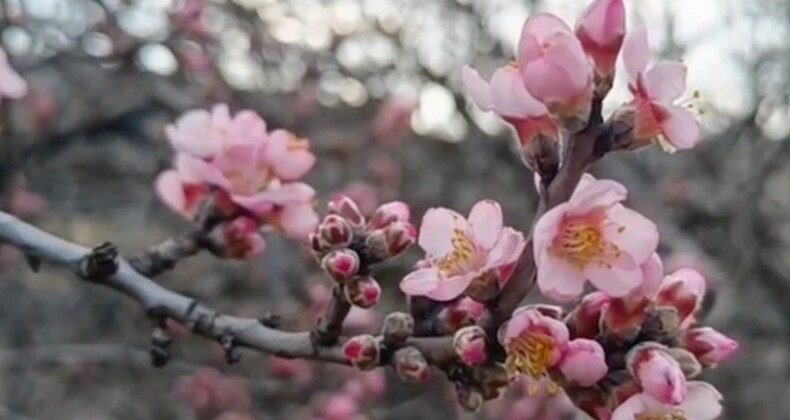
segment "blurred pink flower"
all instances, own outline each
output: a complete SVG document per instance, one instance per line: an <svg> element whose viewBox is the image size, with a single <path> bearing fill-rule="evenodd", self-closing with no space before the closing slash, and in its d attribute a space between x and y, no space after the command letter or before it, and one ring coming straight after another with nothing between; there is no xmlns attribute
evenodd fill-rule
<svg viewBox="0 0 790 420"><path fill-rule="evenodd" d="M353 417L359 410L359 406L356 400L347 394L340 393L334 395L329 398L323 408L322 413L325 420L347 420Z"/></svg>
<svg viewBox="0 0 790 420"><path fill-rule="evenodd" d="M361 331L368 330L374 326L377 320L377 317L374 311L365 309L355 306L353 306L350 311L344 322L344 328Z"/></svg>
<svg viewBox="0 0 790 420"><path fill-rule="evenodd" d="M656 343L647 342L639 345L631 350L627 356L627 366L629 371L642 388L644 393L657 401L665 404L678 405L685 400L687 392L687 385L685 376L680 365L670 354L665 351L665 347Z"/></svg>
<svg viewBox="0 0 790 420"><path fill-rule="evenodd" d="M569 342L563 350L562 358L559 364L560 370L566 379L583 386L592 386L605 376L608 371L608 367L606 363L604 350L600 344L596 341L582 338L578 338Z"/></svg>
<svg viewBox="0 0 790 420"><path fill-rule="evenodd" d="M736 352L739 347L738 342L732 339L710 327L701 327L689 329L682 331L680 340L681 346L692 352L701 365L706 368L713 368L719 363L731 358Z"/></svg>
<svg viewBox="0 0 790 420"><path fill-rule="evenodd" d="M625 38L623 49L623 59L629 82L629 88L634 97L632 104L635 120L634 137L637 141L641 140L645 141L657 139L659 144L664 150L671 152L677 149L688 149L694 147L701 139L700 126L694 114L684 107L673 104L686 91L686 66L678 62L661 61L648 69L650 53L646 28L640 27L631 31Z"/></svg>
<svg viewBox="0 0 790 420"><path fill-rule="evenodd" d="M503 217L500 205L492 200L481 200L471 209L468 220L454 211L443 208L434 208L427 211L423 218L419 234L418 243L426 252L427 267L421 268L407 275L400 283L401 290L408 295L425 296L435 300L448 301L457 298L474 282L495 280L501 286L509 279L502 276L502 268L512 264L520 255L525 243L523 235L509 227L503 227Z"/></svg>
<svg viewBox="0 0 790 420"><path fill-rule="evenodd" d="M47 206L46 200L39 195L31 192L27 190L27 182L23 175L19 174L15 176L10 189L8 199L8 208L9 212L21 218L28 218L37 216L45 210Z"/></svg>
<svg viewBox="0 0 790 420"><path fill-rule="evenodd" d="M377 182L385 186L392 187L396 187L399 185L401 177L401 173L398 161L389 155L382 154L370 159L369 164L370 169Z"/></svg>
<svg viewBox="0 0 790 420"><path fill-rule="evenodd" d="M199 36L206 36L210 33L205 24L205 19L204 15L208 5L207 0L182 0L179 7L172 13L172 21L177 28L189 34Z"/></svg>
<svg viewBox="0 0 790 420"><path fill-rule="evenodd" d="M580 295L587 279L603 292L614 297L625 296L643 284L644 276L640 266L650 258L658 245L657 227L649 219L619 204L626 199L627 192L624 186L612 180L597 180L586 174L568 202L560 204L542 216L534 227L534 251L538 274L537 282L542 292L548 296L559 301L568 301Z"/></svg>
<svg viewBox="0 0 790 420"><path fill-rule="evenodd" d="M518 66L526 87L530 94L545 104L555 114L562 118L581 116L586 120L593 89L592 68L579 41L566 23L556 16L545 13L538 13L529 17L523 26L519 43L517 56Z"/></svg>
<svg viewBox="0 0 790 420"><path fill-rule="evenodd" d="M355 203L362 215L369 216L375 211L379 203L378 191L376 187L369 183L361 181L348 183L338 194L343 195L351 199Z"/></svg>
<svg viewBox="0 0 790 420"><path fill-rule="evenodd" d="M562 321L543 315L539 310L528 307L523 307L516 310L509 321L500 328L499 340L507 352L506 364L509 372L527 375L529 380L529 394L534 395L537 391L537 382L547 378L548 371L559 363L562 357L562 352L569 340L569 332L567 327ZM556 388L556 383L551 387Z"/></svg>
<svg viewBox="0 0 790 420"><path fill-rule="evenodd" d="M19 99L25 96L28 91L28 86L26 81L10 66L6 52L0 47L0 103L3 97L11 99Z"/></svg>
<svg viewBox="0 0 790 420"><path fill-rule="evenodd" d="M389 145L395 145L409 133L410 127L411 115L417 107L418 103L414 98L399 96L392 96L382 103L372 123L372 132L374 137L379 143Z"/></svg>
<svg viewBox="0 0 790 420"><path fill-rule="evenodd" d="M623 0L594 0L587 8L581 18L576 23L576 35L584 50L594 63L597 72L600 76L609 77L614 74L616 59L622 45L626 30L625 23L625 11Z"/></svg>
<svg viewBox="0 0 790 420"><path fill-rule="evenodd" d="M548 108L541 102L533 97L527 90L524 79L516 66L511 64L495 71L489 83L483 80L477 71L468 66L463 67L462 78L465 87L476 104L484 111L492 111L505 121L512 125L516 131L521 145L525 145L538 136L559 140L559 128L550 116Z"/></svg>
<svg viewBox="0 0 790 420"><path fill-rule="evenodd" d="M232 376L224 376L214 368L201 368L193 375L182 377L178 380L176 387L179 396L188 403L195 412L202 413L233 410L238 411L245 411L249 409L250 405L249 395L242 379Z"/></svg>
<svg viewBox="0 0 790 420"><path fill-rule="evenodd" d="M259 234L257 223L247 217L239 217L232 221L222 223L216 228L220 230L220 238L219 242L221 245L226 257L237 259L246 259L254 257L261 254L265 248L265 243L263 237Z"/></svg>
<svg viewBox="0 0 790 420"><path fill-rule="evenodd" d="M314 375L313 368L310 363L304 360L294 359L287 359L274 356L267 357L267 360L269 369L272 375L276 377L293 381L300 384L308 384L313 381Z"/></svg>
<svg viewBox="0 0 790 420"><path fill-rule="evenodd" d="M679 405L664 404L643 393L635 394L616 408L610 420L658 419L671 418L679 418L689 420L712 420L718 418L722 411L721 400L723 396L711 385L704 382L693 381L688 383L688 393L686 399Z"/></svg>

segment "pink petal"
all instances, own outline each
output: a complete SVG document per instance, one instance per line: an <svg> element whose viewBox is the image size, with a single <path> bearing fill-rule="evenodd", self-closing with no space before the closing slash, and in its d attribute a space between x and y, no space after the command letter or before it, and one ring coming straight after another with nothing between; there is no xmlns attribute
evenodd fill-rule
<svg viewBox="0 0 790 420"><path fill-rule="evenodd" d="M528 91L538 99L547 103L554 104L563 104L570 101L580 95L584 86L577 85L572 78L568 68L546 59L538 59L530 62L520 70Z"/></svg>
<svg viewBox="0 0 790 420"><path fill-rule="evenodd" d="M500 237L503 227L503 218L501 206L496 202L492 200L481 200L473 206L470 212L468 220L475 243L484 249L488 250L492 248Z"/></svg>
<svg viewBox="0 0 790 420"><path fill-rule="evenodd" d="M494 246L489 252L487 268L497 267L515 262L520 256L523 251L526 242L522 233L516 231L509 227L503 228L499 238Z"/></svg>
<svg viewBox="0 0 790 420"><path fill-rule="evenodd" d="M610 268L602 267L593 263L585 267L584 273L593 285L598 289L604 292L611 297L622 297L630 293L642 284L643 279L643 275L640 268L628 269L623 269L615 267Z"/></svg>
<svg viewBox="0 0 790 420"><path fill-rule="evenodd" d="M447 254L453 249L452 240L456 230L459 229L464 233L468 231L468 225L465 219L459 214L451 210L444 208L432 208L427 211L423 217L418 238L418 244L425 250L429 257L441 257Z"/></svg>
<svg viewBox="0 0 790 420"><path fill-rule="evenodd" d="M434 289L441 280L438 271L435 267L431 267L418 270L410 273L400 281L400 288L403 293L412 296L424 296L429 292Z"/></svg>
<svg viewBox="0 0 790 420"><path fill-rule="evenodd" d="M517 56L519 65L523 65L526 61L532 61L542 54L540 43L558 34L564 33L571 34L571 30L565 22L555 15L547 13L538 13L529 17L525 22L522 28Z"/></svg>
<svg viewBox="0 0 790 420"><path fill-rule="evenodd" d="M688 392L686 400L679 407L684 411L689 419L698 420L712 420L718 418L722 412L722 408L721 404L722 396L713 386L707 383L699 381L690 381L687 387Z"/></svg>
<svg viewBox="0 0 790 420"><path fill-rule="evenodd" d="M622 55L625 68L628 78L630 86L636 86L636 82L639 74L645 71L649 61L650 53L648 41L647 30L643 25L634 29L626 35L624 41L622 49Z"/></svg>
<svg viewBox="0 0 790 420"><path fill-rule="evenodd" d="M596 0L590 4L584 12L577 24L577 32L582 31L592 40L600 46L605 46L615 41L625 34L625 11L623 0Z"/></svg>
<svg viewBox="0 0 790 420"><path fill-rule="evenodd" d="M474 102L484 111L490 111L492 107L492 103L491 90L489 85L486 81L482 79L478 72L470 66L466 65L462 68L462 78L463 84Z"/></svg>
<svg viewBox="0 0 790 420"><path fill-rule="evenodd" d="M648 298L652 298L655 296L659 289L664 276L664 270L662 261L657 253L654 252L649 259L640 266L644 278L640 292L641 295Z"/></svg>
<svg viewBox="0 0 790 420"><path fill-rule="evenodd" d="M538 264L537 283L542 293L547 296L559 302L567 302L579 296L583 291L585 281L585 277L581 271L575 269L565 261L561 259L553 257L545 250L537 260Z"/></svg>
<svg viewBox="0 0 790 420"><path fill-rule="evenodd" d="M224 189L230 189L231 183L225 176L216 163L210 163L204 160L196 158L186 154L180 154L176 160L177 170L181 173L187 174L191 177L194 176L202 182L217 186Z"/></svg>
<svg viewBox="0 0 790 420"><path fill-rule="evenodd" d="M603 235L605 240L618 246L622 252L629 254L637 264L641 264L649 259L658 246L659 238L657 226L650 220L636 212L623 206L619 205L611 208L607 214L609 221L603 226Z"/></svg>
<svg viewBox="0 0 790 420"><path fill-rule="evenodd" d="M154 188L157 195L171 210L181 214L185 214L186 199L183 188L183 183L178 173L174 170L168 170L163 172L156 178Z"/></svg>
<svg viewBox="0 0 790 420"><path fill-rule="evenodd" d="M231 132L248 137L251 135L265 135L267 128L265 121L256 113L250 110L245 110L236 114L232 119Z"/></svg>
<svg viewBox="0 0 790 420"><path fill-rule="evenodd" d="M596 209L606 209L626 199L627 195L627 190L623 185L615 181L609 180L596 180L586 184L581 188L577 187L569 202L571 208L568 214L575 215L585 215Z"/></svg>
<svg viewBox="0 0 790 420"><path fill-rule="evenodd" d="M535 261L539 261L540 256L547 251L560 231L564 219L569 208L569 203L563 203L546 212L543 216L541 216L535 224L533 231L533 248Z"/></svg>
<svg viewBox="0 0 790 420"><path fill-rule="evenodd" d="M255 203L266 202L283 206L289 205L304 204L312 200L315 195L315 190L307 184L301 183L284 184L278 188L270 188L263 192L249 196L244 196L234 195L233 200L239 204L246 207L251 206L255 206Z"/></svg>
<svg viewBox="0 0 790 420"><path fill-rule="evenodd" d="M669 142L676 148L682 150L690 149L698 144L701 139L701 135L699 123L694 115L688 110L684 108L675 106L668 106L663 108L668 114L668 118L661 124L661 128Z"/></svg>
<svg viewBox="0 0 790 420"><path fill-rule="evenodd" d="M646 412L648 407L644 399L644 395L640 393L637 393L618 406L613 412L610 420L632 420L636 419L638 414Z"/></svg>
<svg viewBox="0 0 790 420"><path fill-rule="evenodd" d="M28 92L28 86L25 80L9 66L6 68L2 68L2 63L0 63L0 95L13 99L18 99L24 97Z"/></svg>
<svg viewBox="0 0 790 420"><path fill-rule="evenodd" d="M528 92L524 82L518 69L508 66L499 69L493 74L491 82L490 91L493 110L502 116L516 118L525 118L546 115L549 111L544 104L536 99Z"/></svg>
<svg viewBox="0 0 790 420"><path fill-rule="evenodd" d="M265 160L271 163L276 175L283 180L288 181L299 179L307 173L313 166L315 162L315 157L308 149L301 149L289 150L289 143L293 141L293 134L284 130L276 130L269 135L269 143L266 149L265 155Z"/></svg>
<svg viewBox="0 0 790 420"><path fill-rule="evenodd" d="M465 275L460 275L442 279L438 282L436 284L435 288L427 292L425 296L437 301L451 301L463 294L463 293L473 280L474 273L468 273Z"/></svg>
<svg viewBox="0 0 790 420"><path fill-rule="evenodd" d="M304 239L317 228L320 219L311 204L297 204L287 206L280 211L279 216L279 224L285 236L294 239Z"/></svg>
<svg viewBox="0 0 790 420"><path fill-rule="evenodd" d="M568 379L582 386L592 386L605 376L608 371L608 367L605 360L605 354L603 349L600 344L593 340L579 338L569 342L566 347L559 367L564 376Z"/></svg>
<svg viewBox="0 0 790 420"><path fill-rule="evenodd" d="M232 119L230 113L229 107L225 103L221 103L213 106L211 112L211 125L215 127L226 127L231 124Z"/></svg>
<svg viewBox="0 0 790 420"><path fill-rule="evenodd" d="M686 81L687 67L683 64L676 62L663 61L656 64L645 72L644 81L651 98L668 104L680 97L686 91Z"/></svg>
<svg viewBox="0 0 790 420"><path fill-rule="evenodd" d="M185 113L172 125L166 126L166 134L172 146L176 151L192 155L198 157L208 157L218 152L220 145L210 137L211 127L211 116L206 110L193 110Z"/></svg>

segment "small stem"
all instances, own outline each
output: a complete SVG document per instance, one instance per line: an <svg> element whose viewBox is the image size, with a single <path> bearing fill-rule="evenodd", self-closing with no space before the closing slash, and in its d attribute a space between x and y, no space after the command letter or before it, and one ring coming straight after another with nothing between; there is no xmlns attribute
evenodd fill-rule
<svg viewBox="0 0 790 420"><path fill-rule="evenodd" d="M346 299L340 286L335 286L333 289L332 297L325 310L312 333L312 338L316 344L325 346L335 344L342 332L343 323L351 309L351 305Z"/></svg>

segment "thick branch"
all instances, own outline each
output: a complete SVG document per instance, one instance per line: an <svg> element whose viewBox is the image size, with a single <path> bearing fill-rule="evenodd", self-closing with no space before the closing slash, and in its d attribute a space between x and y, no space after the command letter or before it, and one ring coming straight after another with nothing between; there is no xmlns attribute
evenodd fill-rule
<svg viewBox="0 0 790 420"><path fill-rule="evenodd" d="M284 332L264 326L259 320L222 314L187 297L164 288L136 271L126 260L119 258L117 272L102 279L89 279L89 281L109 287L130 297L140 303L151 316L170 318L189 327L196 333L215 340L227 334L234 334L240 346L288 358L303 358L338 363L346 363L340 343L330 346L314 346L309 332ZM0 212L0 240L18 248L25 253L42 261L65 267L78 275L83 272L82 263L92 251L85 247L72 243L36 228L6 213ZM431 364L443 364L455 357L450 337L411 338L403 344L418 348Z"/></svg>
<svg viewBox="0 0 790 420"><path fill-rule="evenodd" d="M201 228L197 228L180 236L167 239L165 242L154 246L142 253L133 257L129 258L129 264L137 271L141 274L148 277L154 277L166 271L172 270L180 260L195 255L204 248L205 235L205 230Z"/></svg>
<svg viewBox="0 0 790 420"><path fill-rule="evenodd" d="M569 199L581 178L591 164L608 151L608 142L601 115L601 100L594 99L588 126L583 130L571 136L568 140L568 146L558 173L549 183L544 180L540 201L533 222L533 226L540 217L548 211ZM537 272L533 250L533 242L530 237L519 260L513 275L500 294L500 298L493 302L492 308L493 318L493 328L497 328L502 322L506 321L530 291L535 283Z"/></svg>

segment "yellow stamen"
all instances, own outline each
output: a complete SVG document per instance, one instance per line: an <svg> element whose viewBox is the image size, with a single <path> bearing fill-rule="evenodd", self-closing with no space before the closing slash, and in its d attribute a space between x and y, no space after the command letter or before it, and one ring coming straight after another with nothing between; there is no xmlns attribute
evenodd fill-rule
<svg viewBox="0 0 790 420"><path fill-rule="evenodd" d="M555 345L553 340L550 336L543 334L525 333L511 340L507 347L507 353L506 366L509 371L525 374L534 379L540 379L546 375Z"/></svg>
<svg viewBox="0 0 790 420"><path fill-rule="evenodd" d="M582 270L590 264L595 263L603 268L612 269L612 264L606 261L619 258L623 253L618 246L605 240L600 226L592 223L570 222L563 229L551 250L556 255L564 259L577 269ZM619 226L616 231L622 234L625 230L625 226Z"/></svg>
<svg viewBox="0 0 790 420"><path fill-rule="evenodd" d="M474 245L471 240L462 229L456 228L453 233L453 237L451 241L453 247L452 251L442 258L437 261L437 265L444 278L464 272L469 266L472 263L475 249Z"/></svg>
<svg viewBox="0 0 790 420"><path fill-rule="evenodd" d="M688 420L684 412L680 410L672 410L672 411L661 413L641 413L636 415L635 418L637 420Z"/></svg>

